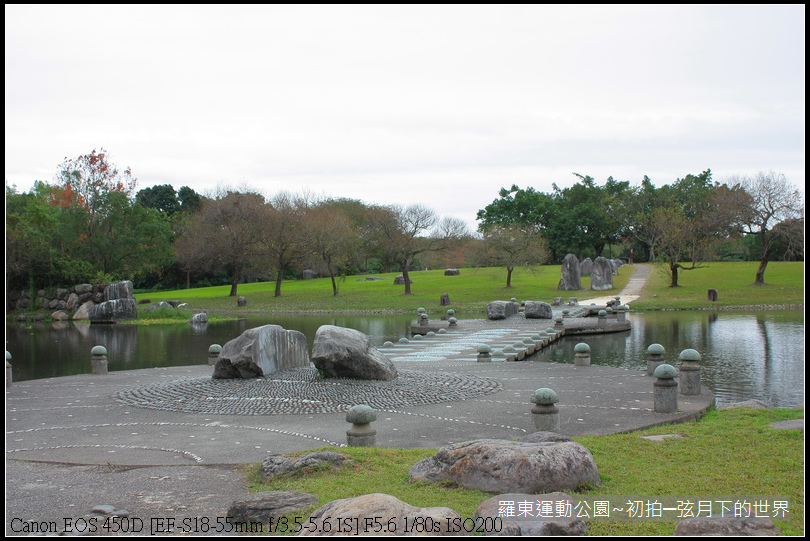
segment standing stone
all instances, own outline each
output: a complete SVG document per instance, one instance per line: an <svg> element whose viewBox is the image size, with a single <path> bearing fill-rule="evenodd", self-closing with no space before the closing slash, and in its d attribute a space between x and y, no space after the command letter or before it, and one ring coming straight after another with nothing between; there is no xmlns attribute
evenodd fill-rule
<svg viewBox="0 0 810 541"><path fill-rule="evenodd" d="M577 291L581 289L581 279L579 262L575 255L569 253L564 258L561 269L561 278L558 286L558 290L571 291Z"/></svg>
<svg viewBox="0 0 810 541"><path fill-rule="evenodd" d="M287 330L277 325L265 325L265 326L249 329L237 338L226 343L222 348L212 376L215 379L225 379L262 377L281 370L310 366L306 336L299 331Z"/></svg>
<svg viewBox="0 0 810 541"><path fill-rule="evenodd" d="M612 268L609 262L606 258L599 256L594 262L591 277L591 289L599 291L608 290L613 288L613 273Z"/></svg>
<svg viewBox="0 0 810 541"><path fill-rule="evenodd" d="M391 380L397 378L397 371L392 361L386 356L371 345L367 336L357 330L329 325L323 325L317 331L313 346L312 361L316 367L328 377L365 379L372 380Z"/></svg>
<svg viewBox="0 0 810 541"><path fill-rule="evenodd" d="M456 276L460 275L460 270L456 269L449 268L444 271L444 275L447 276Z"/></svg>
<svg viewBox="0 0 810 541"><path fill-rule="evenodd" d="M593 262L590 257L586 257L580 264L580 274L582 277L587 276L591 276L593 266Z"/></svg>
<svg viewBox="0 0 810 541"><path fill-rule="evenodd" d="M526 301L524 307L524 316L528 319L552 319L552 306L548 303L537 301Z"/></svg>

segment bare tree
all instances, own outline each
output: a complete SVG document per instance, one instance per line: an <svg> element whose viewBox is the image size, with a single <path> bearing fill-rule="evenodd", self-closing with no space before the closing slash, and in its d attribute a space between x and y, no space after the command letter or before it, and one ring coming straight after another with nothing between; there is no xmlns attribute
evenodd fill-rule
<svg viewBox="0 0 810 541"><path fill-rule="evenodd" d="M353 255L359 247L357 231L351 219L336 206L323 203L308 210L306 217L309 233L309 248L318 257L329 276L332 284L333 296L338 296L338 289L336 279L336 273L341 266L347 266Z"/></svg>
<svg viewBox="0 0 810 541"><path fill-rule="evenodd" d="M444 218L440 220L433 210L423 205L415 204L407 207L397 206L379 207L368 213L367 224L381 253L390 260L396 262L402 272L405 284L405 295L411 295L409 270L415 256L425 252L444 250L457 243L468 234L466 226L461 220L453 218Z"/></svg>
<svg viewBox="0 0 810 541"><path fill-rule="evenodd" d="M251 193L236 193L232 192L219 199L206 199L200 211L194 215L186 230L174 241L179 263L187 269L195 268L208 270L227 269L231 279L231 287L230 296L236 296L239 281L246 270L257 267L260 262L262 255L259 233L265 202L262 195Z"/></svg>
<svg viewBox="0 0 810 541"><path fill-rule="evenodd" d="M795 241L796 227L777 227L780 223L804 221L804 206L802 193L792 185L783 174L771 171L767 173L761 172L754 178L747 177L735 179L749 196L741 201L739 211L743 225L742 232L759 236L762 252L754 283L758 285L765 285L764 276L774 243L783 232Z"/></svg>
<svg viewBox="0 0 810 541"><path fill-rule="evenodd" d="M308 199L304 196L295 196L286 192L281 192L272 198L264 209L259 239L276 273L274 296L280 297L284 273L304 259L308 249L308 241L305 215L308 207Z"/></svg>
<svg viewBox="0 0 810 541"><path fill-rule="evenodd" d="M488 257L487 263L505 267L507 271L506 288L512 288L511 282L513 271L517 265L528 265L545 262L550 254L546 243L538 227L526 225L515 224L503 226L495 225L487 227L483 232L486 253Z"/></svg>

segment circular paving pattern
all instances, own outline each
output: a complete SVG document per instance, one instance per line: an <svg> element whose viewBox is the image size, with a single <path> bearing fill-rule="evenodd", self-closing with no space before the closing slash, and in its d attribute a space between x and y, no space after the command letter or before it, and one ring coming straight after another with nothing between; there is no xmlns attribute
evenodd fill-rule
<svg viewBox="0 0 810 541"><path fill-rule="evenodd" d="M185 379L115 392L113 397L124 404L147 408L192 413L243 415L335 413L345 411L356 404L366 404L377 409L388 409L422 405L479 397L501 391L502 385L496 380L461 374L399 370L397 379L390 381L378 381L343 379L322 379L314 367L276 372L267 377L245 380L236 379L218 380L210 378Z"/></svg>

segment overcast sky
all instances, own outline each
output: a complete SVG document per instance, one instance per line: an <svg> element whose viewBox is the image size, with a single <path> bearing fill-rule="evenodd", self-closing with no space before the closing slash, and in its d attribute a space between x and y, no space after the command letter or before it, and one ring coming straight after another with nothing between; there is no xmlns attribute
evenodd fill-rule
<svg viewBox="0 0 810 541"><path fill-rule="evenodd" d="M442 215L456 216L475 226L475 213L498 197L498 189L515 184L545 192L577 182L573 172L594 177L601 186L609 176L637 185L646 174L657 187L710 168L716 180L774 170L803 189L805 177L805 5L761 6L122 6L5 5L5 178L20 191L29 191L35 180L52 181L61 162L104 147L119 168L131 167L140 189L164 183L209 194L218 187L252 187L270 196L283 190L320 196L348 197L379 204L423 202Z"/></svg>

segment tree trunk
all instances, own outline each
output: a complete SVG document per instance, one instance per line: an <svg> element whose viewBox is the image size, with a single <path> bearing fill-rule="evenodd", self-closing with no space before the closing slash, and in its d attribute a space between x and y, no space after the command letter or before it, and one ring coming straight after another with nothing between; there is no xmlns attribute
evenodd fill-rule
<svg viewBox="0 0 810 541"><path fill-rule="evenodd" d="M756 273L755 285L763 285L765 284L764 280L764 276L768 261L767 257L761 260L758 269Z"/></svg>
<svg viewBox="0 0 810 541"><path fill-rule="evenodd" d="M507 273L506 288L510 288L512 287L511 283L511 279L514 267L512 266L507 266Z"/></svg>
<svg viewBox="0 0 810 541"><path fill-rule="evenodd" d="M232 278L231 288L229 296L234 297L232 296L237 296L238 280L238 275L234 275Z"/></svg>
<svg viewBox="0 0 810 541"><path fill-rule="evenodd" d="M671 283L670 287L678 287L678 269L680 265L676 263L670 263Z"/></svg>
<svg viewBox="0 0 810 541"><path fill-rule="evenodd" d="M330 270L330 275L333 291L333 296L338 296L338 291L337 287L334 273Z"/></svg>
<svg viewBox="0 0 810 541"><path fill-rule="evenodd" d="M281 289L283 277L283 273L284 273L283 269L279 269L276 280L275 285L274 297L280 297L281 295Z"/></svg>
<svg viewBox="0 0 810 541"><path fill-rule="evenodd" d="M411 291L410 282L408 271L408 262L402 265L402 272L404 280L405 290L404 295L412 295Z"/></svg>

